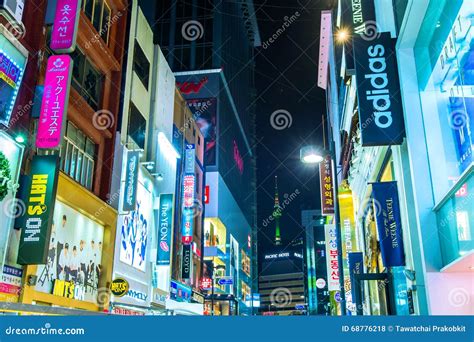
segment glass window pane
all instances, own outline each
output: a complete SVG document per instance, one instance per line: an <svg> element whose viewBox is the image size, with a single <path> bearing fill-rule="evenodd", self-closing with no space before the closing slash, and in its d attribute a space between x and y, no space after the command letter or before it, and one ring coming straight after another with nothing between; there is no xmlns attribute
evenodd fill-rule
<svg viewBox="0 0 474 342"><path fill-rule="evenodd" d="M103 39L106 43L108 46L109 38L109 31L111 16L111 10L107 3L104 2L104 7L102 19L102 27L101 32L100 32Z"/></svg>
<svg viewBox="0 0 474 342"><path fill-rule="evenodd" d="M72 147L68 142L66 146L67 150L66 153L64 169L63 169L66 174L69 174L71 160L72 148Z"/></svg>
<svg viewBox="0 0 474 342"><path fill-rule="evenodd" d="M96 0L95 3L94 8L93 19L92 21L93 25L97 31L98 33L100 30L101 26L102 10L103 0Z"/></svg>
<svg viewBox="0 0 474 342"><path fill-rule="evenodd" d="M77 150L77 149L73 147L72 149L71 160L70 169L68 174L72 177L74 178L76 168Z"/></svg>
<svg viewBox="0 0 474 342"><path fill-rule="evenodd" d="M74 177L77 182L81 183L80 180L81 173L82 171L83 153L82 153L78 151L76 168L75 177Z"/></svg>
<svg viewBox="0 0 474 342"><path fill-rule="evenodd" d="M93 7L94 0L84 0L84 4L83 5L84 11L87 17L92 21L92 17Z"/></svg>

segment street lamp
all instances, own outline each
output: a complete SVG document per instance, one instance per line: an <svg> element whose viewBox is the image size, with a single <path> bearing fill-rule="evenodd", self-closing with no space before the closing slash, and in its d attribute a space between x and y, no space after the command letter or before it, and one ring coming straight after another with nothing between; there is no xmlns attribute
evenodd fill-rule
<svg viewBox="0 0 474 342"><path fill-rule="evenodd" d="M337 173L333 175L334 181L334 196L335 194L334 209L335 225L337 237L338 259L339 281L341 300L341 314L346 316L346 305L344 285L344 275L342 255L342 235L339 215L338 192L338 180ZM333 163L336 160L335 155L335 148L334 143L332 140L330 151L326 151L325 149L320 149L314 145L303 146L300 150L300 160L306 164L318 164L324 160L324 155L330 155Z"/></svg>

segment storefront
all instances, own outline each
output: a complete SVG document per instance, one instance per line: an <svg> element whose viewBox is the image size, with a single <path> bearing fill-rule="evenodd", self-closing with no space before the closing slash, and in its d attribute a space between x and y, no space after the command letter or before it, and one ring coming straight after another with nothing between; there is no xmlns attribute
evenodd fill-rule
<svg viewBox="0 0 474 342"><path fill-rule="evenodd" d="M113 294L111 298L112 308L111 313L123 314L146 314L150 310L152 295L152 265L150 261L152 237L155 228L154 205L154 182L152 178L140 162L140 151L129 150L120 145L116 147L116 166L122 169L120 173L122 180L119 190L115 192L120 194L118 205L119 212L117 223L114 263L113 268L113 279L123 279L128 285L128 291L117 295Z"/></svg>
<svg viewBox="0 0 474 342"><path fill-rule="evenodd" d="M112 208L60 171L56 199L47 255L47 263L43 265L29 265L25 266L26 279L20 299L22 303L50 306L57 306L94 311L101 311L109 307L109 291L107 285L111 282L114 245L114 239L116 228L117 212ZM49 311L54 314L54 307Z"/></svg>
<svg viewBox="0 0 474 342"><path fill-rule="evenodd" d="M398 56L404 64L400 74L402 81L414 83L411 91L404 89L405 108L411 108L411 119L407 121L408 133L423 140L408 148L412 156L411 162L414 174L413 185L419 206L418 213L423 250L423 258L428 306L430 314L473 314L470 298L474 296L472 282L474 242L473 238L474 216L474 202L472 198L472 190L474 185L473 142L474 102L473 98L474 76L473 24L471 19L474 12L471 1L458 0L450 1L442 0L411 6L406 15L406 25L401 30ZM419 190L431 188L431 199L421 196ZM420 145L427 147L419 149Z"/></svg>
<svg viewBox="0 0 474 342"><path fill-rule="evenodd" d="M22 267L16 263L18 246L20 234L20 230L14 227L15 218L25 210L24 204L15 198L19 185L20 164L22 160L24 147L16 142L8 135L4 132L0 130L0 236L0 266L2 271L0 281L0 301L9 302L18 302L21 287Z"/></svg>

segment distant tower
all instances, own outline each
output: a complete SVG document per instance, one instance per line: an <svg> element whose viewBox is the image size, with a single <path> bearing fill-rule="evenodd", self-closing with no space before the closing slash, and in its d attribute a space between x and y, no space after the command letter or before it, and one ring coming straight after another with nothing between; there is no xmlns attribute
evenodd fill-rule
<svg viewBox="0 0 474 342"><path fill-rule="evenodd" d="M274 206L274 210L272 216L274 217L275 221L275 245L281 245L280 223L281 212L281 208L279 202L278 189L277 176L275 176L275 193Z"/></svg>

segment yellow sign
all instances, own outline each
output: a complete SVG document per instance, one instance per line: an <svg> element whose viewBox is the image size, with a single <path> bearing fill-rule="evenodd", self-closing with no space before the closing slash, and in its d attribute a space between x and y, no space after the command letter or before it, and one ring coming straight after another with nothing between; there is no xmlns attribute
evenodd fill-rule
<svg viewBox="0 0 474 342"><path fill-rule="evenodd" d="M129 289L129 285L128 281L122 278L117 278L112 281L112 282L110 286L110 291L111 289L112 294L118 297L122 297L122 296L126 295Z"/></svg>

